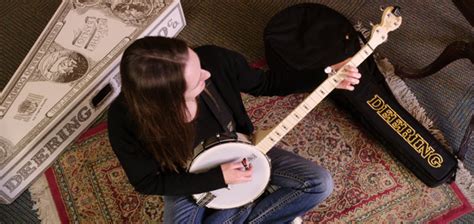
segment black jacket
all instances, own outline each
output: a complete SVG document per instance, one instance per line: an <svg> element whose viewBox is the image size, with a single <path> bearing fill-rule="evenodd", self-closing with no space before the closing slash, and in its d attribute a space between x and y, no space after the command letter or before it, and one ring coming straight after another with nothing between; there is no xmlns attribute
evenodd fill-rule
<svg viewBox="0 0 474 224"><path fill-rule="evenodd" d="M304 72L297 74L286 74L285 72L267 71L251 68L243 56L235 52L215 46L205 46L195 49L201 61L201 67L211 72L211 77L208 81L212 82L223 99L228 105L233 115L237 131L242 133L249 134L253 133L253 127L242 102L240 91L256 96L263 95L284 95L292 93L312 91L316 86L324 80L326 76L322 71L317 74L308 72ZM205 173L197 174L190 174L183 170L179 173L161 171L159 164L153 157L142 150L144 146L139 140L134 122L130 117L122 95L120 95L111 105L108 112L108 123L109 137L112 147L127 175L130 182L138 192L146 194L169 195L186 195L214 190L226 186L220 166ZM204 123L198 123L196 128L200 133L201 138L210 137L220 130L212 130ZM213 120L209 110L200 110L197 116L206 120Z"/></svg>

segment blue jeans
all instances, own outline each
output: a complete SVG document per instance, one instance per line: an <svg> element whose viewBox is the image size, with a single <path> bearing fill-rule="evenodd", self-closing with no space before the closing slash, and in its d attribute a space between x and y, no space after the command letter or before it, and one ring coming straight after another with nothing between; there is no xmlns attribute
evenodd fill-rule
<svg viewBox="0 0 474 224"><path fill-rule="evenodd" d="M278 148L274 148L266 154L271 158L272 171L269 185L277 186L276 191L264 195L254 202L237 208L206 212L207 208L198 206L191 196L164 196L165 207L164 218L165 223L276 223L290 223L295 217L303 215L329 196L333 189L333 181L329 172L322 167L296 154Z"/></svg>

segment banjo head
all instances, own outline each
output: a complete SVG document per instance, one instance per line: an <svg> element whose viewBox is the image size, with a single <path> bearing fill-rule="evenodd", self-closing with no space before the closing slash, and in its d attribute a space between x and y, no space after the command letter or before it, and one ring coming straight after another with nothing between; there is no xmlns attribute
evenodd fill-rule
<svg viewBox="0 0 474 224"><path fill-rule="evenodd" d="M252 180L248 182L228 185L228 188L222 188L209 192L192 195L197 201L198 204L202 204L209 208L220 209L227 209L241 206L251 202L260 196L264 191L269 181L270 177L271 169L269 160L265 154L260 151L254 146L246 143L238 142L231 142L217 145L204 151L195 157L189 168L189 172L194 173L201 173L218 166L223 163L235 161L240 161L244 158L246 158L248 162L252 164L253 169ZM213 197L210 200L209 196Z"/></svg>

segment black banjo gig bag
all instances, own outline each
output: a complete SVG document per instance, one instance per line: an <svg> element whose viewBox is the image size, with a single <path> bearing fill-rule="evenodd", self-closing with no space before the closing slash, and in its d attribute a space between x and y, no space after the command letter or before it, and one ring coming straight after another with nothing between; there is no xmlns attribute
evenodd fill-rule
<svg viewBox="0 0 474 224"><path fill-rule="evenodd" d="M384 146L423 182L428 186L434 187L446 182L453 182L457 167L457 159L443 146L410 114L395 99L383 76L378 69L372 56L369 56L358 68L362 76L361 81L353 91L335 89L329 96L339 105L347 111L364 126L365 130L382 142ZM343 15L325 6L311 3L305 3L289 7L276 14L265 27L264 36L265 51L267 63L270 69L283 70L291 74L297 71L312 71L315 75L328 76L323 71L327 67L354 55L361 48L359 38L363 38Z"/></svg>

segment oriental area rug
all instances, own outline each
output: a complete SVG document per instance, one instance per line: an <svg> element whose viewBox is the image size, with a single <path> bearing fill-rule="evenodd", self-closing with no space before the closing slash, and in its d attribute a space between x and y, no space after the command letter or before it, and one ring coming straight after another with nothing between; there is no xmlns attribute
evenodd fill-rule
<svg viewBox="0 0 474 224"><path fill-rule="evenodd" d="M335 183L335 190L329 198L304 216L304 223L346 223L350 222L371 223L410 223L415 222L444 223L470 211L472 207L454 183L433 188L427 187L388 154L380 144L366 133L349 115L339 109L329 100L325 100L315 109L280 142L280 146L299 154L327 168L332 173ZM85 133L69 148L45 174L58 216L62 223L161 223L163 211L161 196L145 196L134 191L113 152L108 140L106 123L102 122ZM262 97L256 98L244 95L244 102L251 117L258 129L267 129L273 127L304 99L305 94L296 94L284 97Z"/></svg>

